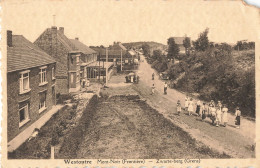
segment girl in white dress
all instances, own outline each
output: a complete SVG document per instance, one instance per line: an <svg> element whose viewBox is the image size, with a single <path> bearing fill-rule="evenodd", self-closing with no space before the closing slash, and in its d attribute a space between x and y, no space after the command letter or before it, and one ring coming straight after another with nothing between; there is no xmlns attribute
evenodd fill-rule
<svg viewBox="0 0 260 168"><path fill-rule="evenodd" d="M228 116L227 111L228 113L228 107L227 109L226 105L224 105L222 111L222 119L223 125L225 128L228 120Z"/></svg>
<svg viewBox="0 0 260 168"><path fill-rule="evenodd" d="M216 111L216 125L218 128L221 122L221 118L222 114L221 107L218 107Z"/></svg>
<svg viewBox="0 0 260 168"><path fill-rule="evenodd" d="M188 107L188 111L189 115L192 115L193 111L193 101L191 97L189 103Z"/></svg>

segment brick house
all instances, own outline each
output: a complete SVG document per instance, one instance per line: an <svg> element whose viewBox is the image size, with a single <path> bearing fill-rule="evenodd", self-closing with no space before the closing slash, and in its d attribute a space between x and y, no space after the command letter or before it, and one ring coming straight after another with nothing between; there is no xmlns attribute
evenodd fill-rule
<svg viewBox="0 0 260 168"><path fill-rule="evenodd" d="M35 40L34 44L53 57L56 61L56 77L57 93L65 94L78 91L80 88L80 79L81 63L80 63L83 59L87 57L87 60L93 60L88 58L89 54L85 54L85 50L81 51L82 48L77 45L74 40L71 40L66 37L64 33L64 29L62 26L58 29L54 26L50 27L52 28L48 28ZM95 59L95 55L91 55L93 56L93 59Z"/></svg>
<svg viewBox="0 0 260 168"><path fill-rule="evenodd" d="M80 78L81 80L85 78L86 79L91 76L90 71L89 65L97 61L97 52L94 50L90 48L81 42L80 43L79 38L74 38L76 39L70 39L71 42L76 48L78 50L81 52L80 55L79 63L80 67Z"/></svg>
<svg viewBox="0 0 260 168"><path fill-rule="evenodd" d="M7 107L8 111L7 118L7 133L8 143L25 130L43 117L56 103L55 78L55 74L56 64L54 59L46 53L25 38L21 35L12 35L12 31L7 31Z"/></svg>

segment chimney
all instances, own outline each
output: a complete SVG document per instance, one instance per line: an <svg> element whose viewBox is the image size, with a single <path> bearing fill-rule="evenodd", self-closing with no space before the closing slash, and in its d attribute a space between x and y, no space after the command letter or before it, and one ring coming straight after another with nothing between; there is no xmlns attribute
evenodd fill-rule
<svg viewBox="0 0 260 168"><path fill-rule="evenodd" d="M59 31L63 34L64 34L64 27L59 27Z"/></svg>
<svg viewBox="0 0 260 168"><path fill-rule="evenodd" d="M79 40L78 36L77 38L76 36L75 40Z"/></svg>
<svg viewBox="0 0 260 168"><path fill-rule="evenodd" d="M12 47L12 31L8 30L7 31L7 43L8 47Z"/></svg>
<svg viewBox="0 0 260 168"><path fill-rule="evenodd" d="M57 34L57 27L56 26L52 26L51 29L52 34Z"/></svg>

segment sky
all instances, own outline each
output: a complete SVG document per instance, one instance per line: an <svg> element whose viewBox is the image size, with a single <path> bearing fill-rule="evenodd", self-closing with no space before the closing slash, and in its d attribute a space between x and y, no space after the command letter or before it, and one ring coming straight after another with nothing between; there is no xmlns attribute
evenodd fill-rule
<svg viewBox="0 0 260 168"><path fill-rule="evenodd" d="M259 23L259 9L252 7L246 6L240 1L220 1L184 0L180 1L174 0L83 0L47 0L43 1L39 0L6 0L2 3L3 15L3 30L12 30L14 34L24 35L29 40L34 42L39 35L47 28L53 26L64 27L65 31L65 35L69 38L79 37L79 40L89 46L102 45L106 46L116 41L126 42L145 41L154 41L166 44L169 37L178 37L187 35L193 40L197 39L198 35L208 27L209 29L209 41L220 42L235 43L239 40L245 40L254 41L260 34L256 34Z"/></svg>

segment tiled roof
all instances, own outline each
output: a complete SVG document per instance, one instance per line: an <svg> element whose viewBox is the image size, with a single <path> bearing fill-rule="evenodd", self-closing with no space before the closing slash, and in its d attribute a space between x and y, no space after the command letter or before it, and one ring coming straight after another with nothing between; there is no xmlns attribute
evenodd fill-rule
<svg viewBox="0 0 260 168"><path fill-rule="evenodd" d="M55 63L55 60L49 55L43 51L38 47L21 35L13 35L12 38L12 47L7 47L7 72L11 72L15 71L28 69L31 68L45 65L53 63Z"/></svg>
<svg viewBox="0 0 260 168"><path fill-rule="evenodd" d="M90 48L78 40L72 39L70 39L71 43L73 43L77 50L78 50L85 54L91 54L98 53L96 51Z"/></svg>
<svg viewBox="0 0 260 168"><path fill-rule="evenodd" d="M77 49L73 43L72 43L70 39L69 39L59 30L57 30L57 38L69 51L73 51L77 50Z"/></svg>
<svg viewBox="0 0 260 168"><path fill-rule="evenodd" d="M125 46L122 45L122 43L119 43L120 48L123 50L127 50Z"/></svg>

